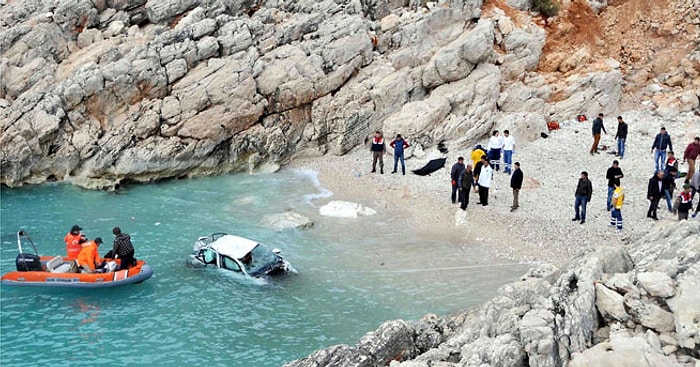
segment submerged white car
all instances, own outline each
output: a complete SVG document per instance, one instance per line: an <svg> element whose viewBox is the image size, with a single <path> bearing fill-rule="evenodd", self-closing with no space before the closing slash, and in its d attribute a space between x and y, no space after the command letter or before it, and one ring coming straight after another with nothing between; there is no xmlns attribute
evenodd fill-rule
<svg viewBox="0 0 700 367"><path fill-rule="evenodd" d="M208 236L199 237L195 243L189 260L190 264L197 267L212 266L240 273L253 278L286 274L292 269L288 261L280 255L280 249L270 250L262 244L249 239L224 233L215 233Z"/></svg>

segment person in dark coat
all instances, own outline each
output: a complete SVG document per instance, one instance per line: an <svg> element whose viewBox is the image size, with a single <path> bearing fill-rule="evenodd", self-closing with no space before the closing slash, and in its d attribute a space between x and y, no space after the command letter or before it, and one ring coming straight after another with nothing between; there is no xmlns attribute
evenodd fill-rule
<svg viewBox="0 0 700 367"><path fill-rule="evenodd" d="M459 190L458 182L459 178L464 170L465 170L464 159L463 157L459 157L457 162L452 166L451 171L451 183L452 187L451 196L451 201L453 204L457 203L457 194ZM460 197L459 199L461 203L461 192L459 193Z"/></svg>
<svg viewBox="0 0 700 367"><path fill-rule="evenodd" d="M607 135L603 122L604 113L599 113L597 118L593 120L592 129L592 133L594 140L593 144L590 151L591 155L595 154L599 154L598 149L598 145L600 141L601 134L601 130Z"/></svg>
<svg viewBox="0 0 700 367"><path fill-rule="evenodd" d="M588 173L585 171L583 171L577 185L577 188L575 194L575 205L574 203L575 216L572 221L580 221L581 225L585 223L587 203L591 201L593 189L591 181L588 178Z"/></svg>
<svg viewBox="0 0 700 367"><path fill-rule="evenodd" d="M519 192L522 186L524 176L522 171L520 168L520 162L515 162L514 166L514 170L511 177L511 181L510 186L513 191L513 203L511 208L511 212L517 210L519 206Z"/></svg>
<svg viewBox="0 0 700 367"><path fill-rule="evenodd" d="M469 199L470 191L474 185L474 177L472 168L472 164L468 164L465 169L462 173L459 180L458 184L460 188L461 193L460 194L461 201L460 202L460 208L465 211L469 203Z"/></svg>
<svg viewBox="0 0 700 367"><path fill-rule="evenodd" d="M127 269L132 266L135 260L134 255L135 251L129 235L125 233L122 233L120 227L113 227L113 233L115 237L114 243L112 251L115 259L117 258L121 259L120 265L120 269Z"/></svg>
<svg viewBox="0 0 700 367"><path fill-rule="evenodd" d="M613 207L612 202L612 198L616 185L620 187L620 179L624 177L623 173L621 169L617 160L614 160L611 167L609 167L606 173L606 179L608 180L608 184L607 199L606 203L607 207L607 211L611 211Z"/></svg>
<svg viewBox="0 0 700 367"><path fill-rule="evenodd" d="M658 170L656 174L650 178L648 184L647 197L650 202L650 206L648 210L647 217L658 221L657 212L658 206L660 200L664 194L665 189L664 184L664 173L662 170Z"/></svg>
<svg viewBox="0 0 700 367"><path fill-rule="evenodd" d="M625 144L628 132L628 126L626 122L624 122L622 116L617 117L618 122L618 126L617 131L615 137L617 141L617 155L621 160L624 156L625 148Z"/></svg>

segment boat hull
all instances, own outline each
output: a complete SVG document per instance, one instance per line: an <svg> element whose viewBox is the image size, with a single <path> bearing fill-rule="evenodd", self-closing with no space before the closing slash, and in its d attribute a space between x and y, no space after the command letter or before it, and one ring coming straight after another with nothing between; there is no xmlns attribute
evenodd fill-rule
<svg viewBox="0 0 700 367"><path fill-rule="evenodd" d="M137 265L127 270L123 270L107 273L52 273L44 271L10 272L2 276L1 283L8 286L23 286L65 288L85 288L89 289L102 288L108 288L131 284L140 283L150 278L153 274L152 268L141 259Z"/></svg>

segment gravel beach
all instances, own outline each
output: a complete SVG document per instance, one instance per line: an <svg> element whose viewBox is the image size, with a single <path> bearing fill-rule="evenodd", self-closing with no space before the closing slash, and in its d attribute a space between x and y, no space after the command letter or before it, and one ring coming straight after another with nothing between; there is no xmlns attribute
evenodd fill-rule
<svg viewBox="0 0 700 367"><path fill-rule="evenodd" d="M599 154L591 156L589 151L592 140L590 122L560 121L560 129L548 133L549 137L525 143L514 131L516 142L514 161L520 162L525 177L518 210L511 212L512 196L510 177L502 172L495 172L488 207L477 206L478 196L472 193L466 213L450 202L450 185L449 170L459 155L468 158L475 143L485 144L487 140L448 145L449 153L443 154L432 148L408 158L414 152L409 148L406 161L407 175L391 174L394 159L389 152L385 157L385 173L371 173L371 155L368 148L360 147L345 155L295 159L290 167L312 169L318 172L322 185L334 193L328 200L345 200L369 206L379 211L391 211L396 215L406 215L421 236L491 247L494 256L518 262L563 264L583 249L596 244L622 245L658 223L645 217L649 203L646 199L647 182L654 172L653 156L650 152L653 138L661 126L665 126L672 138L678 158L682 158L682 152L693 137L700 134L700 124L692 117L675 122L663 121L649 113L633 111L621 114L629 126L625 157L619 162L624 174L622 185L625 191L625 202L622 212L625 228L619 234L609 225L610 217L605 205L607 190L606 171L617 158L609 152L615 149L616 116L607 116L604 120L608 135L603 135L600 144L610 147ZM581 171L588 171L595 193L588 205L586 224L572 223L575 188ZM446 166L429 176L419 176L409 172L421 167L432 158L447 157ZM678 220L661 200L659 212L659 222ZM679 187L683 180L676 180Z"/></svg>

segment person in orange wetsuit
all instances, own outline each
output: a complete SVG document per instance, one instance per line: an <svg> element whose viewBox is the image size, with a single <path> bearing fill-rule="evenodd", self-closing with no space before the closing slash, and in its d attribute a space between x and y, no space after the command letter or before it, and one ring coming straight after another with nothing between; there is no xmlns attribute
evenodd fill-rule
<svg viewBox="0 0 700 367"><path fill-rule="evenodd" d="M81 238L85 238L81 232L82 228L75 224L71 229L69 233L65 236L64 240L66 244L66 251L68 260L73 260L77 259L78 255L81 251L82 247L80 243Z"/></svg>
<svg viewBox="0 0 700 367"><path fill-rule="evenodd" d="M99 257L98 250L99 245L102 244L102 240L99 236L92 241L86 241L81 244L82 248L79 254L77 259L78 265L84 269L91 272L95 272L96 268L102 268L104 264L103 260Z"/></svg>

